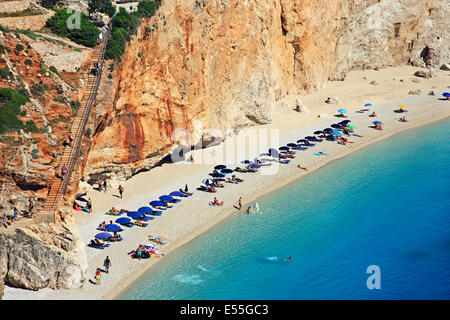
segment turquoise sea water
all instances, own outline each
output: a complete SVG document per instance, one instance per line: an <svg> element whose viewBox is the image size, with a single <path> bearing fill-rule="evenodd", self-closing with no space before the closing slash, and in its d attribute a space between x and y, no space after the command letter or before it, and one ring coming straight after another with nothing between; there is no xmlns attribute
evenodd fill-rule
<svg viewBox="0 0 450 320"><path fill-rule="evenodd" d="M438 123L399 134L357 153L336 161L292 184L258 200L261 210L259 214L239 214L216 226L165 258L130 287L119 299L364 299L450 299L450 119ZM380 269L381 289L368 290L366 282L370 275L366 271L369 265L377 265ZM281 262L276 259L292 256L295 262Z"/></svg>

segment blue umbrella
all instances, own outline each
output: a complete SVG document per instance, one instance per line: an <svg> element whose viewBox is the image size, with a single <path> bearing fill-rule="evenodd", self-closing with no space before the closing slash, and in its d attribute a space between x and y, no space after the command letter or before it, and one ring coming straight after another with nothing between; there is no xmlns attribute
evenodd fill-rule
<svg viewBox="0 0 450 320"><path fill-rule="evenodd" d="M184 197L184 194L182 192L178 191L174 191L170 193L171 196Z"/></svg>
<svg viewBox="0 0 450 320"><path fill-rule="evenodd" d="M288 151L290 150L290 148L286 146L283 146L279 148L279 150L283 150Z"/></svg>
<svg viewBox="0 0 450 320"><path fill-rule="evenodd" d="M109 224L107 225L106 225L105 229L110 232L113 232L122 231L122 229L119 225L113 224Z"/></svg>
<svg viewBox="0 0 450 320"><path fill-rule="evenodd" d="M373 105L370 103L366 103L364 106L366 107L371 106Z"/></svg>
<svg viewBox="0 0 450 320"><path fill-rule="evenodd" d="M143 214L137 211L131 211L133 212L129 212L128 211L127 216L133 218L138 218L143 216Z"/></svg>
<svg viewBox="0 0 450 320"><path fill-rule="evenodd" d="M338 123L341 124L345 125L351 122L351 120L344 120Z"/></svg>
<svg viewBox="0 0 450 320"><path fill-rule="evenodd" d="M338 136L342 134L338 131L336 130L334 130L330 133L334 136Z"/></svg>
<svg viewBox="0 0 450 320"><path fill-rule="evenodd" d="M145 206L141 207L138 209L138 213L139 212L143 214L151 213L153 211L152 208Z"/></svg>
<svg viewBox="0 0 450 320"><path fill-rule="evenodd" d="M287 146L295 148L296 146L297 148L297 144L293 143L288 143Z"/></svg>
<svg viewBox="0 0 450 320"><path fill-rule="evenodd" d="M227 173L231 173L234 171L230 169L222 169L221 172L224 173L229 174Z"/></svg>
<svg viewBox="0 0 450 320"><path fill-rule="evenodd" d="M331 127L337 129L338 129L342 126L339 124L332 124Z"/></svg>
<svg viewBox="0 0 450 320"><path fill-rule="evenodd" d="M131 219L129 218L124 217L116 219L116 221L114 222L121 224L126 224L131 222Z"/></svg>
<svg viewBox="0 0 450 320"><path fill-rule="evenodd" d="M334 130L331 128L327 128L323 130L324 134L326 132L331 132Z"/></svg>
<svg viewBox="0 0 450 320"><path fill-rule="evenodd" d="M345 109L339 109L338 112L341 113L345 113L348 111Z"/></svg>
<svg viewBox="0 0 450 320"><path fill-rule="evenodd" d="M227 167L224 165L218 165L213 168L217 170L225 169Z"/></svg>
<svg viewBox="0 0 450 320"><path fill-rule="evenodd" d="M445 97L450 97L450 93L448 92L444 92L443 95Z"/></svg>
<svg viewBox="0 0 450 320"><path fill-rule="evenodd" d="M309 142L305 139L301 139L296 142L298 143L307 143Z"/></svg>
<svg viewBox="0 0 450 320"><path fill-rule="evenodd" d="M154 207L165 206L165 204L161 201L160 201L154 200L156 201L151 201L149 204Z"/></svg>
<svg viewBox="0 0 450 320"><path fill-rule="evenodd" d="M168 195L162 195L164 196L160 196L159 199L162 201L173 201L174 199L174 198Z"/></svg>
<svg viewBox="0 0 450 320"><path fill-rule="evenodd" d="M214 184L214 180L210 179L205 179L201 182L207 185Z"/></svg>
<svg viewBox="0 0 450 320"><path fill-rule="evenodd" d="M95 235L95 238L100 239L108 239L112 237L112 235L108 233L104 232L102 233L97 233L99 234Z"/></svg>
<svg viewBox="0 0 450 320"><path fill-rule="evenodd" d="M317 130L319 131L315 131L314 134L319 135L325 133L323 131Z"/></svg>
<svg viewBox="0 0 450 320"><path fill-rule="evenodd" d="M380 124L382 122L378 121L373 121L373 124Z"/></svg>
<svg viewBox="0 0 450 320"><path fill-rule="evenodd" d="M139 220L143 221L147 221L152 220L155 218L153 217L148 217L147 216L139 218Z"/></svg>

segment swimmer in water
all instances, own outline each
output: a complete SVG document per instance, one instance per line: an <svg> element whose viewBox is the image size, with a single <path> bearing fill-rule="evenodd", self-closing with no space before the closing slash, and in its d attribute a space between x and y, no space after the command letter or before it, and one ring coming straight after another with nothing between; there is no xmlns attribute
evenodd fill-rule
<svg viewBox="0 0 450 320"><path fill-rule="evenodd" d="M283 259L280 261L288 261L293 262L293 261L292 257L287 258L289 259Z"/></svg>

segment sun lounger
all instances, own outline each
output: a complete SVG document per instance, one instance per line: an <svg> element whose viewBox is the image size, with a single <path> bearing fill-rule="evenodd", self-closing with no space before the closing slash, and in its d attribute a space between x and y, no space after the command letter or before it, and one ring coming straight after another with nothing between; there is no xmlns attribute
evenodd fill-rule
<svg viewBox="0 0 450 320"><path fill-rule="evenodd" d="M100 249L103 249L110 246L110 244L108 243L103 243L99 241L96 239L93 240L92 239L89 245L89 246Z"/></svg>

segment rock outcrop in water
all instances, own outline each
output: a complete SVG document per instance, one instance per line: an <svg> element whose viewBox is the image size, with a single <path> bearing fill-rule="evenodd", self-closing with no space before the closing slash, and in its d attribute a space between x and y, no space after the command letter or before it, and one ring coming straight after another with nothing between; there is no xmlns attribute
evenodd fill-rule
<svg viewBox="0 0 450 320"><path fill-rule="evenodd" d="M114 98L106 103L103 110L108 110L101 120L85 172L85 179L93 181L101 175L122 180L141 170L149 169L170 153L176 142L173 136L176 129L187 129L192 135L191 145L195 145L205 136L213 137L218 134L207 130L216 129L222 131L271 122L272 109L276 101L289 93L303 93L323 87L328 80L342 80L351 69L377 68L410 63L418 65L440 65L449 61L448 35L449 23L445 16L449 9L449 2L437 0L323 0L311 1L289 0L243 0L189 1L165 1L154 17L143 22L136 37L128 46L121 66L116 70L112 92Z"/></svg>

